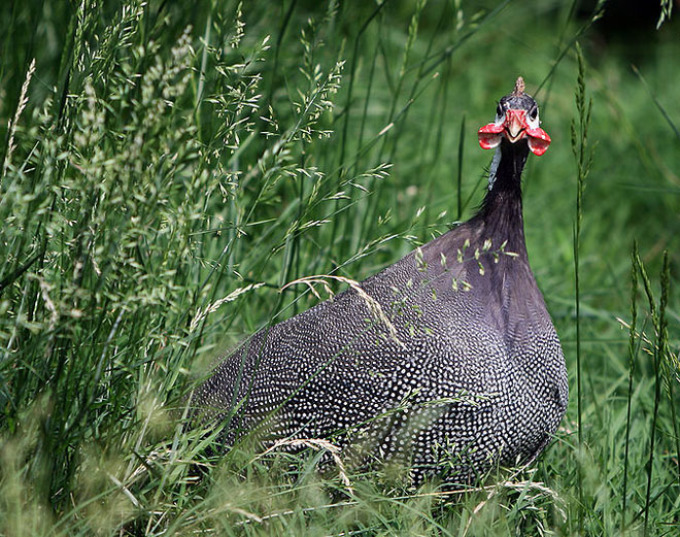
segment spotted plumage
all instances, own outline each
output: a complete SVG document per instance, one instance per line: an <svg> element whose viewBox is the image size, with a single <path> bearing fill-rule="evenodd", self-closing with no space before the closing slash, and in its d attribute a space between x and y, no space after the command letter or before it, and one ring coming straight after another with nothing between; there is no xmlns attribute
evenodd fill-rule
<svg viewBox="0 0 680 537"><path fill-rule="evenodd" d="M192 401L203 422L226 423L225 447L253 430L264 446L283 438L327 438L341 447L349 458L362 463L373 460L404 462L415 484L428 475L439 475L452 482L469 482L493 465L511 465L531 460L541 452L558 426L566 407L568 394L566 370L560 344L528 262L522 221L521 174L529 151L543 155L551 139L539 126L537 105L518 81L514 92L500 100L495 122L479 129L480 146L496 149L487 194L477 215L359 284L362 292L352 288L288 320L258 332L221 363L195 393Z"/></svg>

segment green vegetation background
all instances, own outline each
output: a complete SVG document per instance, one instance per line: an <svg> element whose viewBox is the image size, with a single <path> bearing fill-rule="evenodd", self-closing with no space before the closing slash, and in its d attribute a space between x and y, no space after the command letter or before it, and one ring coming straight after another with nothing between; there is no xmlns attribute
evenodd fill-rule
<svg viewBox="0 0 680 537"><path fill-rule="evenodd" d="M183 535L204 532L231 535L673 535L680 523L678 276L680 257L679 43L677 20L637 21L638 32L606 33L595 5L535 0L465 2L461 0L359 2L91 1L5 1L0 8L0 378L0 535ZM541 117L553 143L544 157L529 159L524 182L525 228L532 266L562 341L570 373L571 405L556 439L531 471L498 474L478 489L442 495L434 482L417 491L402 488L382 472L358 476L340 466L321 476L314 469L328 446L316 443L297 456L261 455L244 447L219 459L205 449L212 437L181 429L185 393L207 368L248 334L303 310L319 301L303 284L284 286L301 277L323 274L362 280L473 213L483 195L490 155L479 148L474 133L493 118L496 100L510 90L519 74L541 105ZM583 147L585 189L579 205L576 147ZM585 75L579 85L576 41L583 48ZM575 225L579 221L578 263L574 263ZM344 288L337 279L326 278L332 291Z"/></svg>

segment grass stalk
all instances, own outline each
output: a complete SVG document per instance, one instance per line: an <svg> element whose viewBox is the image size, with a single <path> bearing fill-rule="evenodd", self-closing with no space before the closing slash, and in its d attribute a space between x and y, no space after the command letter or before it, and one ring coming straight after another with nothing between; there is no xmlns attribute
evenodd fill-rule
<svg viewBox="0 0 680 537"><path fill-rule="evenodd" d="M639 347L636 343L637 335L636 331L637 323L637 307L638 275L637 260L639 256L637 241L635 241L633 247L631 266L631 296L630 300L631 306L631 320L629 328L629 340L628 351L629 355L628 368L628 385L626 403L626 421L624 449L624 461L623 474L622 497L621 524L620 529L623 536L626 526L627 499L628 497L628 476L630 449L630 437L634 371L635 373L635 361Z"/></svg>
<svg viewBox="0 0 680 537"><path fill-rule="evenodd" d="M643 533L646 537L649 533L650 508L652 495L653 474L655 455L655 447L661 397L662 372L668 340L666 312L668 303L669 285L669 269L668 253L664 252L661 276L661 293L658 308L653 294L651 282L644 265L639 256L636 256L637 266L649 304L655 336L652 355L654 372L654 398L649 435L649 453L646 468L647 479L643 511Z"/></svg>
<svg viewBox="0 0 680 537"><path fill-rule="evenodd" d="M576 51L578 66L578 73L575 100L577 111L577 117L571 122L571 144L577 167L576 209L573 238L574 280L575 304L577 404L577 430L579 451L581 460L583 460L584 441L583 432L583 375L581 345L581 296L580 273L580 259L583 210L583 196L586 178L589 172L592 161L592 153L589 147L587 137L590 121L592 105L592 100L586 102L586 95L585 60L579 44L577 42ZM578 526L580 533L583 529L584 519L583 468L580 468L578 475L578 492L579 502L582 507L578 510L579 518Z"/></svg>
<svg viewBox="0 0 680 537"><path fill-rule="evenodd" d="M461 124L459 134L458 156L457 179L456 183L457 189L457 214L456 218L459 222L462 218L463 208L462 191L463 171L464 149L465 128L466 118L464 113L461 119Z"/></svg>

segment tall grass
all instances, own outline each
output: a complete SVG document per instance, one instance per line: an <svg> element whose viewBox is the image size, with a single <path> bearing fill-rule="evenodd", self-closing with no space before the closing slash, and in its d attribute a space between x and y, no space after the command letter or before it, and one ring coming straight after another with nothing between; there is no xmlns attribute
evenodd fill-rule
<svg viewBox="0 0 680 537"><path fill-rule="evenodd" d="M578 443L579 449L583 449L583 402L581 336L581 309L580 266L580 249L583 215L583 198L586 181L592 162L592 151L588 144L588 132L592 110L592 100L586 101L585 62L581 48L577 41L576 50L578 65L578 74L575 99L577 114L571 125L571 143L576 163L577 172L576 183L576 210L574 228L574 269L575 291L575 307L576 365L576 379L577 385L576 396ZM583 502L583 491L582 474L579 473L578 487L579 491L579 500ZM583 530L583 511L579 510L579 531Z"/></svg>
<svg viewBox="0 0 680 537"><path fill-rule="evenodd" d="M125 0L115 3L82 2L66 8L50 1L15 4L0 21L5 43L0 53L0 132L3 136L0 187L0 535L167 535L209 531L227 535L475 535L668 534L679 521L678 328L678 155L671 144L656 142L672 137L678 73L666 68L679 45L668 37L673 21L660 28L657 63L640 66L646 86L613 56L599 56L587 46L573 10L556 2L390 2L368 5L201 1L189 12L179 4ZM534 468L523 473L501 472L475 490L441 492L435 482L407 491L389 468L360 475L338 463L317 471L332 446L316 443L298 455L267 453L245 444L221 457L209 449L219 430L189 431L182 426L188 390L242 337L315 304L314 294L289 282L322 273L335 291L347 278L361 280L473 212L480 199L487 156L477 149L473 131L493 115L496 98L508 92L517 74L523 74L531 90L549 75L542 118L554 141L547 156L529 161L525 184L527 239L533 267L562 339L570 371L580 386L556 439ZM600 144L590 166L588 191L574 208L575 173L567 135L572 116L584 135L584 106L571 108L587 83L593 102L588 140ZM585 43L579 71L577 56L562 49L577 36ZM633 291L629 289L631 239L643 245L633 258ZM577 253L578 295L575 303L571 254ZM568 231L576 208L579 229L575 241Z"/></svg>

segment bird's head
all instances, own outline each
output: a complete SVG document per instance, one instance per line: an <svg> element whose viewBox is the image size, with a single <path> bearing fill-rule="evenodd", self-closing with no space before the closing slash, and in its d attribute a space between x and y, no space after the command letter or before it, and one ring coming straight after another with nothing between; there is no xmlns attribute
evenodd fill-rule
<svg viewBox="0 0 680 537"><path fill-rule="evenodd" d="M500 145L503 138L513 144L526 138L530 150L538 156L543 155L551 142L549 135L540 127L539 113L537 104L533 98L524 92L524 81L520 76L517 81L513 92L501 98L498 105L494 122L481 127L478 132L479 145L484 149L493 149Z"/></svg>

